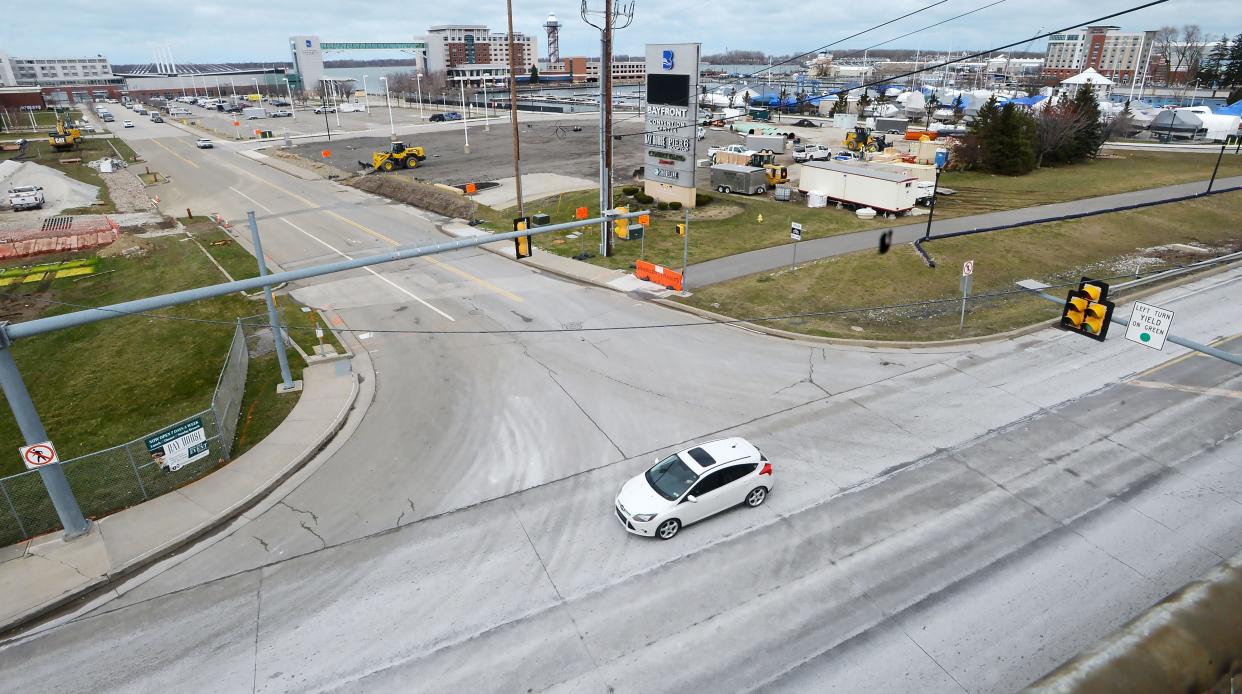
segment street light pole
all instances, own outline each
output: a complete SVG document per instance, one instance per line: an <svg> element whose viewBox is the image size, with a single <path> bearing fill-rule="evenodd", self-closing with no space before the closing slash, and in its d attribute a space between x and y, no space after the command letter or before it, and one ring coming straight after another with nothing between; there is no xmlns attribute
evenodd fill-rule
<svg viewBox="0 0 1242 694"><path fill-rule="evenodd" d="M252 78L252 82L255 88L255 96L260 97L257 101L261 101L261 100L257 78Z"/></svg>
<svg viewBox="0 0 1242 694"><path fill-rule="evenodd" d="M930 235L933 217L937 199L938 183L942 168L943 167L937 166L936 171L933 189L933 194L930 202L928 214L928 219L924 236L924 240L930 239Z"/></svg>
<svg viewBox="0 0 1242 694"><path fill-rule="evenodd" d="M229 77L229 80L232 92L234 99L237 97L236 88L234 83L232 77Z"/></svg>
<svg viewBox="0 0 1242 694"><path fill-rule="evenodd" d="M333 109L336 121L338 126L338 130L342 129L339 112L339 100L337 97L338 84L334 81L329 83L331 87L331 92L333 100Z"/></svg>
<svg viewBox="0 0 1242 694"><path fill-rule="evenodd" d="M468 136L468 119L462 113L463 131L465 140L464 151L467 155L470 151L470 148ZM466 105L464 95L464 86L465 82L463 78L459 83L461 91L461 96L462 110L466 111Z"/></svg>
<svg viewBox="0 0 1242 694"><path fill-rule="evenodd" d="M1222 143L1220 151L1206 192L1211 193L1218 170L1227 146L1227 141Z"/></svg>
<svg viewBox="0 0 1242 694"><path fill-rule="evenodd" d="M285 82L287 87L290 105L290 113L292 114L292 118L296 121L296 109L293 103L293 99L290 80L287 78L283 78Z"/></svg>
<svg viewBox="0 0 1242 694"><path fill-rule="evenodd" d="M490 132L490 122L488 116L488 103L487 84L488 78L485 78L483 82L484 97L483 104L483 112L485 124L485 132Z"/></svg>
<svg viewBox="0 0 1242 694"><path fill-rule="evenodd" d="M364 74L363 76L364 88L364 95L365 107L369 118L369 93L366 82L368 76Z"/></svg>
<svg viewBox="0 0 1242 694"><path fill-rule="evenodd" d="M425 119L422 95L421 94L421 81L422 73L416 73L416 82L420 116L420 120Z"/></svg>
<svg viewBox="0 0 1242 694"><path fill-rule="evenodd" d="M395 128L393 120L393 115L388 80L386 76L385 76L380 78L384 83L386 98L386 103L390 124L390 131L391 139L395 142Z"/></svg>

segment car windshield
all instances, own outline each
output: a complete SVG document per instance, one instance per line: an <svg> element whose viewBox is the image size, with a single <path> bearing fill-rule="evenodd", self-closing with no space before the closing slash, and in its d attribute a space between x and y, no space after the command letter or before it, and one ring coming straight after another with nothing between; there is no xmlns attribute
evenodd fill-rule
<svg viewBox="0 0 1242 694"><path fill-rule="evenodd" d="M668 500L674 500L678 498L696 481L697 477L681 459L678 454L674 454L661 461L646 472L645 476L647 481L656 492Z"/></svg>

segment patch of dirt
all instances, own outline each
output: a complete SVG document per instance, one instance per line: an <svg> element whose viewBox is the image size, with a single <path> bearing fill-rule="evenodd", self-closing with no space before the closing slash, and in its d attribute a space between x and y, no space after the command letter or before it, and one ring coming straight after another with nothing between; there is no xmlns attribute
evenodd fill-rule
<svg viewBox="0 0 1242 694"><path fill-rule="evenodd" d="M334 165L325 163L321 154L316 154L316 159L312 159L287 150L277 148L266 150L263 153L326 177L330 175L340 177L353 175L353 170L346 171Z"/></svg>
<svg viewBox="0 0 1242 694"><path fill-rule="evenodd" d="M122 213L135 212L149 212L154 210L154 205L146 191L146 187L136 175L127 169L112 172L100 175L108 189L108 193L118 212Z"/></svg>
<svg viewBox="0 0 1242 694"><path fill-rule="evenodd" d="M7 294L0 295L0 320L12 322L19 322L36 318L50 305L36 299L50 298L50 292L42 290L31 292L24 292L19 296ZM14 288L24 286L19 284L10 286L10 291ZM46 281L49 285L51 281Z"/></svg>
<svg viewBox="0 0 1242 694"><path fill-rule="evenodd" d="M690 215L691 221L701 220L702 221L727 219L742 213L745 209L741 206L723 203L717 201L703 207L699 207L691 210ZM675 214L679 217L684 215L684 211L679 211ZM665 213L661 212L656 215L661 216Z"/></svg>
<svg viewBox="0 0 1242 694"><path fill-rule="evenodd" d="M155 239L147 239L128 233L123 232L116 241L109 245L100 248L96 250L96 254L100 257L111 257L120 256L128 249L136 247L140 248L143 252L147 252L156 245Z"/></svg>

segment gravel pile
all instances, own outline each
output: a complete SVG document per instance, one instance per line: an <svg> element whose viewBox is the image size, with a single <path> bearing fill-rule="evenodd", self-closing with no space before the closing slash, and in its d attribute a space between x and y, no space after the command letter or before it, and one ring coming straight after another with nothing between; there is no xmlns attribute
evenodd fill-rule
<svg viewBox="0 0 1242 694"><path fill-rule="evenodd" d="M146 212L154 210L154 206L148 194L144 185L134 174L127 170L119 170L112 173L100 174L107 186L110 197L119 213L138 212Z"/></svg>

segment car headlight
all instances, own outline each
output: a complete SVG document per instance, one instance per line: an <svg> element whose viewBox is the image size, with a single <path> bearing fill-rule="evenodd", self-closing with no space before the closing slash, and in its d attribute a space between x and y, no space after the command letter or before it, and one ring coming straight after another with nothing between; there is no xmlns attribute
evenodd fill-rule
<svg viewBox="0 0 1242 694"><path fill-rule="evenodd" d="M639 522L646 522L650 521L655 518L657 514L651 513L653 514L637 514L633 516L633 520Z"/></svg>

